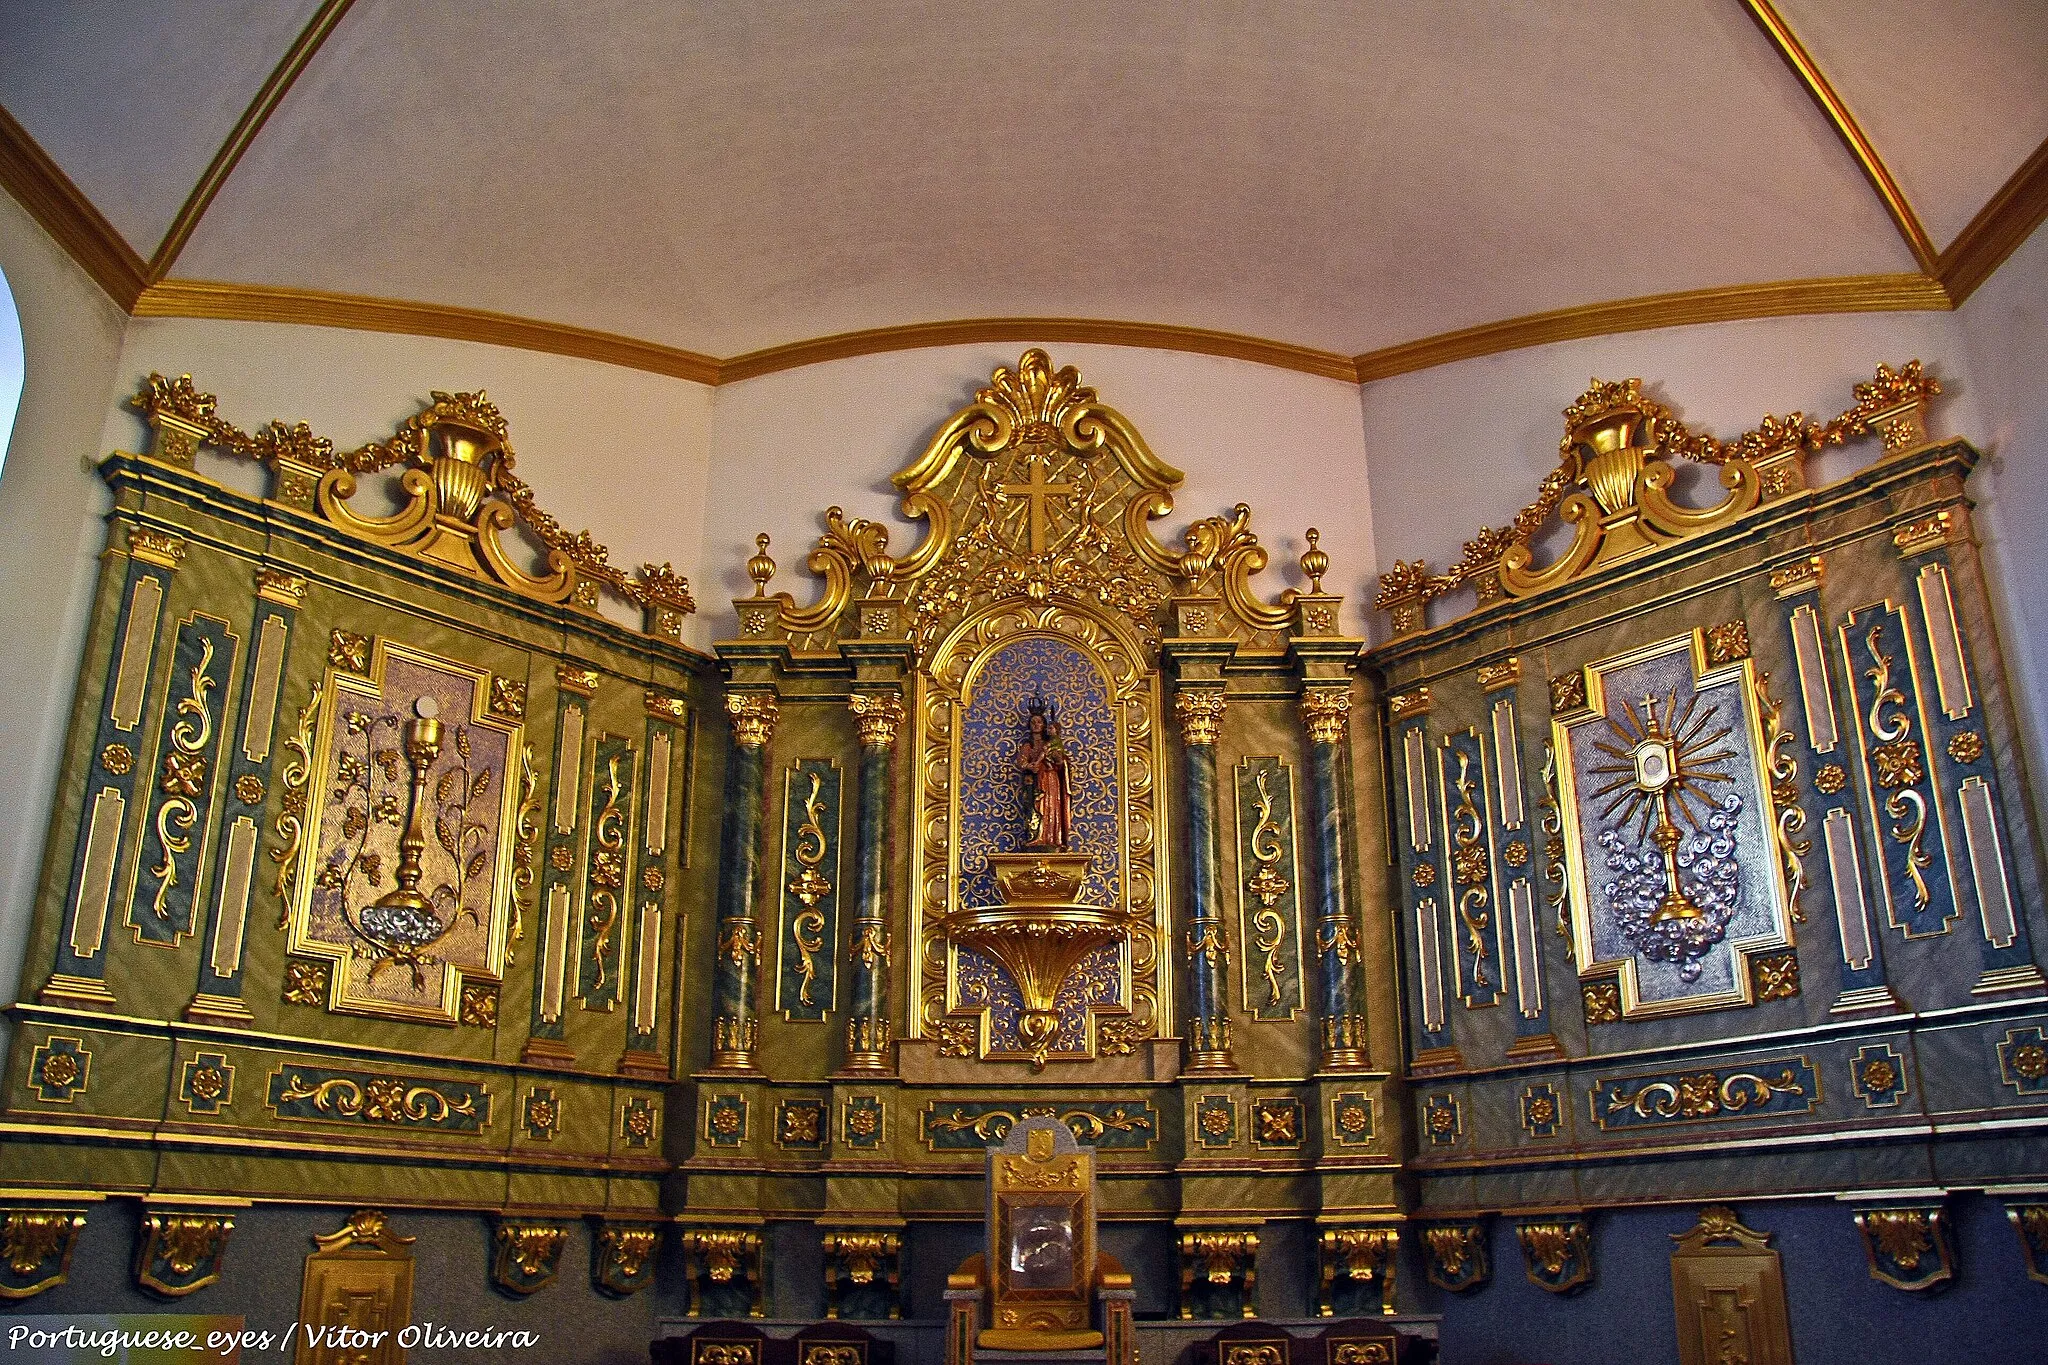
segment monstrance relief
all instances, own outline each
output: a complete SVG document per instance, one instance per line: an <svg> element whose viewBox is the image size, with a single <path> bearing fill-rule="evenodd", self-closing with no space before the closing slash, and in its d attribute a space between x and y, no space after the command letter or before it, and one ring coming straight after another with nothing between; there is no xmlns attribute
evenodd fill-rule
<svg viewBox="0 0 2048 1365"><path fill-rule="evenodd" d="M1583 703L1554 717L1573 908L1574 955L1583 977L1618 976L1623 1015L1633 1017L1752 1002L1748 955L1792 943L1792 913L1778 848L1759 705L1760 681L1748 656L1710 665L1707 631L1696 632L1586 667Z"/></svg>

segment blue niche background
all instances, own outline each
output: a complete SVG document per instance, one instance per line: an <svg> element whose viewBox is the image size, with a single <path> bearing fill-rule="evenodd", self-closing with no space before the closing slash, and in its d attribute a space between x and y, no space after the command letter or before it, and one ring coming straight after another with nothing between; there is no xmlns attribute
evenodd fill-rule
<svg viewBox="0 0 2048 1365"><path fill-rule="evenodd" d="M1072 823L1070 850L1090 854L1093 860L1078 898L1105 907L1120 902L1119 818L1122 805L1118 767L1119 737L1107 680L1081 647L1057 636L1027 635L1004 643L983 660L972 678L960 734L958 906L993 905L1002 900L987 855L1024 850L1029 788L1015 761L1027 733L1030 703L1041 696L1060 723L1068 756ZM1085 1052L1087 1006L1120 1003L1120 948L1111 944L1090 955L1067 980L1055 1004L1062 1021L1052 1049L1058 1052ZM1022 1002L1005 972L993 962L963 948L958 955L961 1004L990 1008L989 1046L993 1050L1017 1049L1016 1021Z"/></svg>

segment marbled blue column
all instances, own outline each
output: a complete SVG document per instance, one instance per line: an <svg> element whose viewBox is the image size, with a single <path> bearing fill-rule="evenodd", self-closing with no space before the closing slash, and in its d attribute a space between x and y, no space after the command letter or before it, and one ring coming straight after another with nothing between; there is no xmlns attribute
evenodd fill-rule
<svg viewBox="0 0 2048 1365"><path fill-rule="evenodd" d="M1233 1070L1225 1002L1225 971L1228 960L1222 902L1216 776L1216 746L1225 704L1222 687L1183 687L1176 696L1175 713L1181 724L1185 755L1190 855L1190 905L1187 935L1189 1044L1187 1066L1189 1070Z"/></svg>
<svg viewBox="0 0 2048 1365"><path fill-rule="evenodd" d="M886 1071L891 1029L888 994L891 949L884 881L889 861L889 823L891 759L903 715L902 699L895 693L855 693L850 702L860 734L854 870L855 903L848 953L852 968L846 1070Z"/></svg>
<svg viewBox="0 0 2048 1365"><path fill-rule="evenodd" d="M1320 964L1323 1065L1324 1070L1357 1068L1366 1065L1364 1018L1358 1007L1353 975L1361 951L1350 905L1347 871L1351 831L1343 791L1341 746L1347 732L1350 697L1348 686L1310 687L1303 692L1302 712L1309 739L1309 784L1313 819L1316 827L1316 947Z"/></svg>
<svg viewBox="0 0 2048 1365"><path fill-rule="evenodd" d="M758 969L761 951L761 930L754 909L762 855L763 797L768 747L777 714L774 696L764 693L729 693L726 700L734 741L728 757L721 835L720 876L717 905L713 991L714 1028L711 1067L716 1070L751 1070L758 1033Z"/></svg>

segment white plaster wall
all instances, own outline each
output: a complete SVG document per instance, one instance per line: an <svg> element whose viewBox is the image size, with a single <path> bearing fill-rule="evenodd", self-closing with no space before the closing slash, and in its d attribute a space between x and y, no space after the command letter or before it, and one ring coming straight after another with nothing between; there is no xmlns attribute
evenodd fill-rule
<svg viewBox="0 0 2048 1365"><path fill-rule="evenodd" d="M817 583L802 567L829 506L892 525L890 548L902 553L922 536L922 523L901 523L889 477L919 454L944 419L969 402L998 365L1014 367L1031 342L937 348L855 358L756 378L715 391L712 476L706 502L698 639L730 638L735 626L727 598L752 593L744 568L758 531L768 531L780 570L772 587L808 603ZM1267 599L1301 581L1297 563L1306 527L1317 526L1334 565L1325 589L1349 595L1344 626L1362 630L1375 559L1370 495L1354 385L1226 359L1114 346L1040 343L1058 366L1074 365L1102 402L1124 414L1159 457L1186 475L1171 515L1156 524L1160 540L1174 546L1187 523L1244 501L1253 509L1252 526L1275 561L1258 582Z"/></svg>
<svg viewBox="0 0 2048 1365"><path fill-rule="evenodd" d="M1975 476L1980 503L1977 527L2000 620L2008 673L2022 708L2029 769L2042 807L2048 808L2048 662L2048 227L2040 228L1966 304L1957 316L1982 418L1981 429L1969 433L1990 457Z"/></svg>
<svg viewBox="0 0 2048 1365"><path fill-rule="evenodd" d="M0 998L12 999L17 985L102 533L107 491L87 465L97 448L125 317L13 199L0 193L0 260L22 320L25 386L0 481L0 723L8 780L0 783Z"/></svg>
<svg viewBox="0 0 2048 1365"><path fill-rule="evenodd" d="M149 372L191 373L198 388L218 395L220 415L249 430L272 420L302 421L343 449L384 437L429 400L431 391L486 391L508 419L518 474L534 487L538 503L571 530L586 529L609 549L611 562L630 570L647 561L672 561L698 591L693 552L701 537L713 391L702 385L597 363L482 344L304 326L177 319L135 319L129 326L115 375L116 398L135 392ZM136 409L110 404L103 412L100 449L141 449L147 432ZM205 471L260 493L267 479L211 461ZM638 627L638 612L608 601L607 613Z"/></svg>

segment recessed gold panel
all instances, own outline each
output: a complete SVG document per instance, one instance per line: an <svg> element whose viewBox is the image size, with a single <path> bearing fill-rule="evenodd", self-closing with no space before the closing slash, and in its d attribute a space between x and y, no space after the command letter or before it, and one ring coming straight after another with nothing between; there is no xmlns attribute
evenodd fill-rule
<svg viewBox="0 0 2048 1365"><path fill-rule="evenodd" d="M463 978L497 981L504 971L510 927L521 726L490 712L490 671L377 639L366 676L331 669L326 673L307 806L312 822L289 907L288 952L334 960L330 1010L455 1023Z"/></svg>

